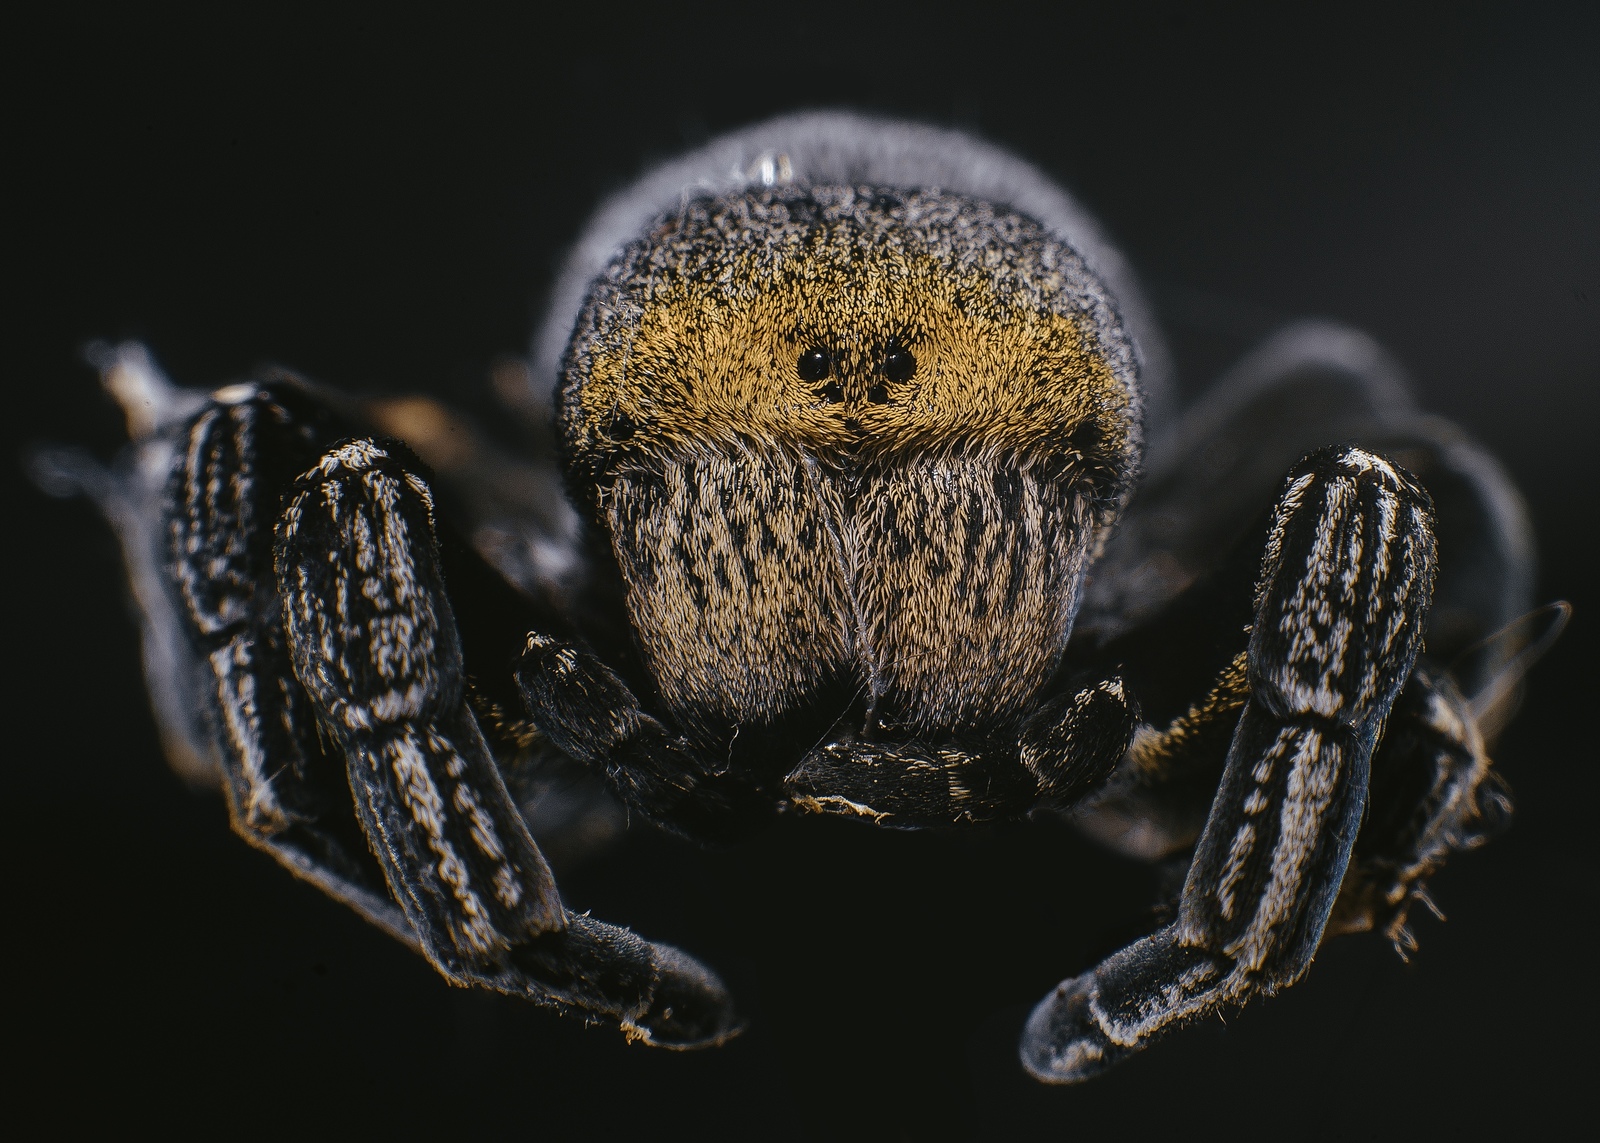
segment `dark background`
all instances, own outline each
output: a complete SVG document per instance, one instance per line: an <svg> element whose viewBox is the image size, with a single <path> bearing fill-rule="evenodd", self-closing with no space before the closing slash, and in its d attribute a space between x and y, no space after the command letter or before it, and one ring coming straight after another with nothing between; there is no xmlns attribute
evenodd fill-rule
<svg viewBox="0 0 1600 1143"><path fill-rule="evenodd" d="M1071 5L905 9L788 4L745 9L616 8L471 21L396 17L84 10L5 31L4 480L8 676L4 761L7 1120L38 1125L275 1131L340 1128L405 1135L1003 1138L1170 1134L1209 1124L1236 1136L1423 1137L1539 1127L1591 1105L1595 875L1595 436L1600 360L1600 34L1593 8L1211 9ZM731 854L703 854L641 835L563 878L568 902L693 950L724 972L753 1020L749 1034L720 1052L650 1053L503 998L448 990L424 963L229 836L220 800L188 791L164 766L148 711L113 538L86 503L49 501L26 484L16 458L30 441L80 441L109 456L122 426L78 352L89 338L141 337L179 382L217 384L272 360L351 390L428 390L486 416L490 362L523 348L562 251L597 200L655 159L767 114L809 106L864 107L978 130L1058 175L1106 224L1153 286L1189 394L1282 319L1321 314L1369 329L1413 371L1419 398L1497 450L1529 497L1543 549L1539 598L1571 598L1579 610L1496 753L1520 803L1510 834L1453 864L1434 885L1450 923L1420 920L1421 952L1404 966L1378 937L1333 941L1300 987L1169 1041L1089 1087L1047 1090L1021 1076L1013 1046L1028 1005L1147 926L1153 876L1044 823L946 836L882 834L829 821L794 824Z"/></svg>

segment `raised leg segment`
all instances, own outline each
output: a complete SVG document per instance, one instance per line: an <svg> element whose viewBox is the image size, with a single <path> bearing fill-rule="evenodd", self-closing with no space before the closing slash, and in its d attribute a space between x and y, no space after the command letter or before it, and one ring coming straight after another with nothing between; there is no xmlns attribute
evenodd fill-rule
<svg viewBox="0 0 1600 1143"><path fill-rule="evenodd" d="M341 759L325 756L305 693L293 677L272 570L272 528L281 497L296 473L311 464L341 428L325 410L294 386L241 384L216 391L194 416L174 428L172 465L159 510L166 523L163 563L175 595L177 621L194 656L231 822L239 835L411 944L415 934L387 894L382 873L352 812Z"/></svg>
<svg viewBox="0 0 1600 1143"><path fill-rule="evenodd" d="M77 453L40 454L33 459L39 480L56 493L87 491L117 527L144 628L147 674L170 754L186 777L220 784L238 834L418 951L433 952L450 979L490 987L552 1007L615 1020L629 1037L677 1049L721 1042L740 1029L728 995L714 975L677 950L643 940L628 930L564 910L485 753L475 720L461 703L430 708L434 718L408 718L397 707L463 691L454 615L441 594L425 602L409 593L440 588L438 549L427 521L428 486L404 463L386 473L404 503L363 496L358 473L324 470L352 429L313 389L290 379L232 385L210 393L171 387L139 346L105 352L106 383L127 410L133 445L110 472ZM296 673L274 561L274 529L287 495L330 485L357 494L340 505L352 508L323 533L322 567L304 569L333 593L299 601L332 615L354 595L362 616L301 657L308 676L349 677L343 696L336 682L309 694ZM411 678L434 680L433 689L372 689L403 626L431 608L436 623L431 650L412 637ZM452 589L480 599L485 585L459 551L445 548ZM466 910L460 897L432 898L430 890L453 894L452 879L479 893L487 928L451 924ZM477 625L467 643L480 670L518 640L486 639ZM403 527L414 546L386 551L387 565L366 576L360 565ZM341 701L344 714L366 706L374 721L364 739L330 716ZM488 958L460 954L485 932L526 938L495 949ZM358 816L349 745L356 745L355 762L389 766L360 784ZM536 907L519 912L494 892L510 887ZM429 824L462 860L456 865L441 860ZM340 639L347 654L342 661L318 661ZM330 576L330 555L355 576ZM509 690L512 653L503 655Z"/></svg>
<svg viewBox="0 0 1600 1143"><path fill-rule="evenodd" d="M674 1047L724 1040L739 1028L725 991L713 975L681 953L563 909L552 876L506 788L466 698L459 638L440 569L430 489L401 446L354 439L332 449L294 484L277 529L276 572L294 668L321 725L342 752L357 811L389 886L430 961L454 983L483 985L553 1006L615 1017L632 1036Z"/></svg>
<svg viewBox="0 0 1600 1143"><path fill-rule="evenodd" d="M295 672L328 732L342 749L356 805L389 884L440 970L464 983L473 968L500 963L511 946L562 926L562 912L552 876L517 814L465 699L460 645L438 570L430 489L385 448L354 440L335 449L295 485L277 530L277 575Z"/></svg>
<svg viewBox="0 0 1600 1143"><path fill-rule="evenodd" d="M1366 809L1347 871L1326 930L1328 935L1375 930L1384 931L1404 958L1416 947L1406 919L1414 902L1433 908L1425 883L1454 853L1475 848L1507 827L1512 802L1506 783L1492 768L1473 703L1462 695L1452 675L1419 659L1389 714L1371 765ZM1099 841L1132 857L1158 861L1192 847L1205 827L1205 811L1214 797L1240 715L1249 696L1246 654L1241 653L1207 696L1161 732L1143 726L1110 782L1071 811L1074 823Z"/></svg>
<svg viewBox="0 0 1600 1143"><path fill-rule="evenodd" d="M1346 871L1366 801L1371 755L1385 719L1412 670L1427 615L1435 568L1430 501L1410 478L1374 454L1352 448L1320 451L1295 468L1276 508L1265 554L1245 668L1248 695L1232 739L1222 777L1187 877L1175 923L1113 956L1090 973L1064 982L1031 1015L1021 1047L1024 1064L1038 1078L1059 1083L1087 1078L1188 1020L1293 983L1306 971L1322 937Z"/></svg>

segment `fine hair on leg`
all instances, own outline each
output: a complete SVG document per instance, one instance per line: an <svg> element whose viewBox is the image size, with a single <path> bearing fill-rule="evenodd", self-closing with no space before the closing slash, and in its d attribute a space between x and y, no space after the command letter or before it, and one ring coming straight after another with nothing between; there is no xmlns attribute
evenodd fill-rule
<svg viewBox="0 0 1600 1143"><path fill-rule="evenodd" d="M1113 956L1087 974L1065 981L1033 1010L1021 1044L1022 1061L1032 1074L1051 1083L1089 1078L1172 1029L1217 1009L1291 984L1303 974L1319 945L1348 863L1365 803L1371 756L1384 720L1413 668L1429 606L1435 559L1430 500L1414 480L1382 458L1357 447L1314 452L1292 471L1274 514L1263 560L1246 663L1248 692L1207 823L1197 846L1174 923Z"/></svg>

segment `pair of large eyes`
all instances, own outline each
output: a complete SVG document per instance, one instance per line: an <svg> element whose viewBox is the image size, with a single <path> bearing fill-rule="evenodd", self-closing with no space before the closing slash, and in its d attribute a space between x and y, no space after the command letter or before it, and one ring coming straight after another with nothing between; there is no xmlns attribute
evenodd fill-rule
<svg viewBox="0 0 1600 1143"><path fill-rule="evenodd" d="M915 373L917 366L916 358L909 349L897 344L890 344L880 365L883 376L889 381L902 382L910 379ZM812 347L800 354L797 364L797 369L801 379L808 382L819 382L828 378L832 371L832 358L828 351L821 347Z"/></svg>

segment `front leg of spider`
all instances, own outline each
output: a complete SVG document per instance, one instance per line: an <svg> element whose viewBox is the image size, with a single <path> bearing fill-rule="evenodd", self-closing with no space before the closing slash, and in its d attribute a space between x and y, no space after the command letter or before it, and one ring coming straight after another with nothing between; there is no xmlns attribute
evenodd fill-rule
<svg viewBox="0 0 1600 1143"><path fill-rule="evenodd" d="M714 976L676 950L650 944L627 931L564 910L549 868L515 807L467 700L460 642L440 569L431 490L400 447L355 439L333 448L292 486L277 528L275 565L294 670L326 732L343 754L357 813L389 885L431 963L453 983L482 985L558 1007L612 1016L633 1036L672 1047L717 1042L738 1030L726 992Z"/></svg>
<svg viewBox="0 0 1600 1143"><path fill-rule="evenodd" d="M234 385L216 392L172 432L173 465L160 495L160 562L175 592L174 618L205 679L200 696L222 777L231 823L239 835L401 939L414 942L413 931L391 901L349 805L341 761L327 755L311 721L304 692L293 680L278 595L272 582L273 520L283 489L339 432L339 420L299 386L288 383Z"/></svg>
<svg viewBox="0 0 1600 1143"><path fill-rule="evenodd" d="M1386 461L1362 449L1346 448L1316 452L1294 469L1275 509L1259 583L1246 664L1247 693L1218 790L1186 879L1176 922L1107 959L1092 971L1064 982L1032 1011L1021 1042L1022 1063L1038 1078L1054 1083L1087 1079L1183 1023L1293 983L1308 970L1347 870L1366 799L1370 759L1385 719L1412 670L1430 604L1435 560L1431 502L1421 487Z"/></svg>
<svg viewBox="0 0 1600 1143"><path fill-rule="evenodd" d="M626 683L596 657L581 648L539 632L530 633L516 668L516 679L530 717L557 749L603 774L623 804L666 829L699 841L731 841L772 813L777 802L746 775L726 763L718 767L704 759L691 743L671 733L663 723L644 711Z"/></svg>

